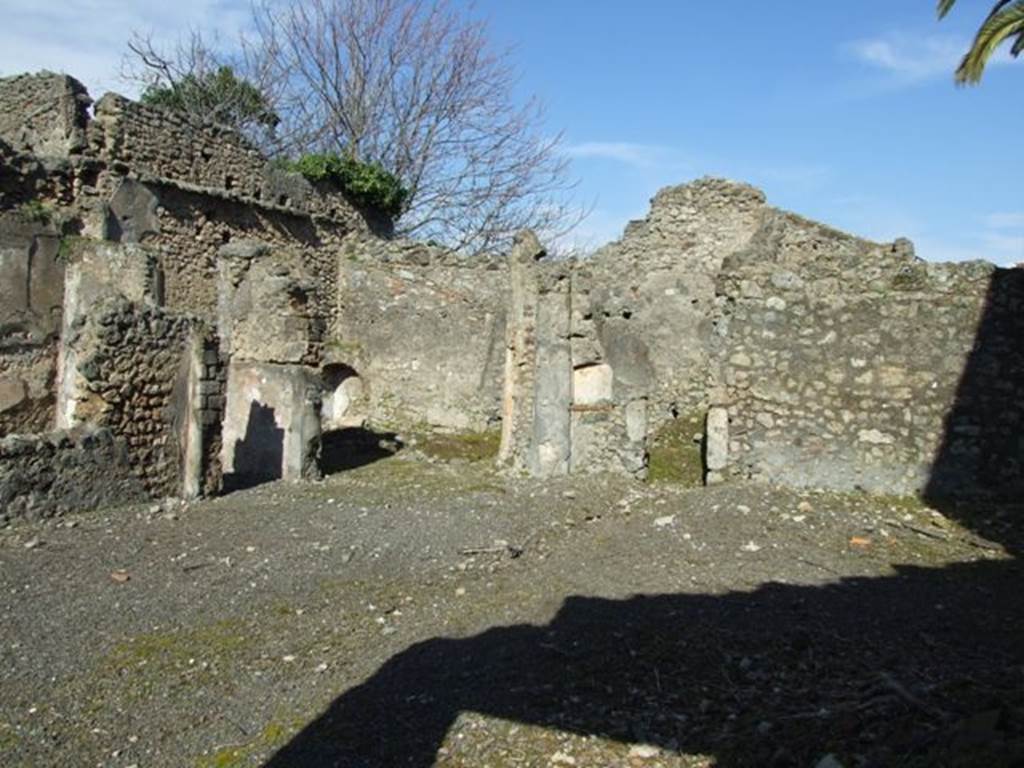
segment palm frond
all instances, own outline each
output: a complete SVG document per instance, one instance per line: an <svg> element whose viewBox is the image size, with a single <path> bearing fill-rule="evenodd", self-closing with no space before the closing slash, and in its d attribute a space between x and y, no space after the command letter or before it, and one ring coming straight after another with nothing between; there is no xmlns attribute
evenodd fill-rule
<svg viewBox="0 0 1024 768"><path fill-rule="evenodd" d="M1024 0L1000 0L979 30L971 47L956 71L956 80L957 84L976 83L981 79L986 65L997 48L1008 39L1016 38L1010 53L1015 56L1024 48ZM951 5L956 0L943 0Z"/></svg>
<svg viewBox="0 0 1024 768"><path fill-rule="evenodd" d="M956 0L939 0L937 11L939 19L943 19L952 9L955 4Z"/></svg>

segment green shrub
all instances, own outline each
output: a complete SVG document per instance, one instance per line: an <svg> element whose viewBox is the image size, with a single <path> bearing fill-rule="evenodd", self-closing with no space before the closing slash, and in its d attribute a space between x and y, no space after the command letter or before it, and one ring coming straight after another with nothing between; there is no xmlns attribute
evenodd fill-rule
<svg viewBox="0 0 1024 768"><path fill-rule="evenodd" d="M198 74L187 74L176 83L150 85L140 96L141 103L176 110L241 129L255 123L272 130L281 120L271 107L265 95L254 85L236 75L230 66L221 66L215 70Z"/></svg>
<svg viewBox="0 0 1024 768"><path fill-rule="evenodd" d="M375 163L365 163L348 156L331 153L308 154L286 164L287 169L299 173L312 182L326 182L332 184L348 196L358 205L376 209L394 218L402 213L408 197L408 192L396 177Z"/></svg>
<svg viewBox="0 0 1024 768"><path fill-rule="evenodd" d="M24 219L31 222L46 225L50 224L53 219L54 212L52 206L37 200L30 200L20 205L17 210L20 216Z"/></svg>

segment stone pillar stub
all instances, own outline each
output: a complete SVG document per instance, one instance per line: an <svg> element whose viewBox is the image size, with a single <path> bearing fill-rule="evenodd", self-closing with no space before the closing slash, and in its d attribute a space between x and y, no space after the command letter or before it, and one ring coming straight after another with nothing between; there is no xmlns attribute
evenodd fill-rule
<svg viewBox="0 0 1024 768"><path fill-rule="evenodd" d="M502 434L498 457L498 463L526 470L525 461L533 420L534 377L536 370L536 352L537 300L538 288L536 263L545 256L545 252L536 235L530 229L517 233L509 256L510 290L508 301L506 327L506 344L502 412Z"/></svg>
<svg viewBox="0 0 1024 768"><path fill-rule="evenodd" d="M712 406L707 413L705 433L706 447L706 483L710 485L724 481L723 471L728 465L729 427L729 419L727 407L722 406Z"/></svg>
<svg viewBox="0 0 1024 768"><path fill-rule="evenodd" d="M536 336L537 340L534 413L528 463L528 469L533 476L542 477L568 474L571 449L572 365L569 332L571 297L566 281L560 281L549 290L538 295Z"/></svg>

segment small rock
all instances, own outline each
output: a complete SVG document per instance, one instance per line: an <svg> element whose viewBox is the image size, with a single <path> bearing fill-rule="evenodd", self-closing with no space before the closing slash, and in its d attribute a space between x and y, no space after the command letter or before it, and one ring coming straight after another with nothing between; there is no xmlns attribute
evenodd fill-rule
<svg viewBox="0 0 1024 768"><path fill-rule="evenodd" d="M294 662L296 658L294 655L289 654L282 657L282 661L289 663Z"/></svg>
<svg viewBox="0 0 1024 768"><path fill-rule="evenodd" d="M654 527L665 527L669 526L673 524L675 520L675 515L669 515L656 518L653 523Z"/></svg>
<svg viewBox="0 0 1024 768"><path fill-rule="evenodd" d="M838 759L834 754L828 754L816 763L815 768L844 768L843 764Z"/></svg>
<svg viewBox="0 0 1024 768"><path fill-rule="evenodd" d="M751 541L746 544L742 545L741 550L748 552L758 552L763 548L755 542Z"/></svg>
<svg viewBox="0 0 1024 768"><path fill-rule="evenodd" d="M43 545L42 540L37 537L33 537L27 541L23 544L24 548L29 550L37 548Z"/></svg>
<svg viewBox="0 0 1024 768"><path fill-rule="evenodd" d="M321 663L314 669L318 673L323 673L327 671L328 667L328 663Z"/></svg>
<svg viewBox="0 0 1024 768"><path fill-rule="evenodd" d="M463 587L458 587L455 591L455 595L458 597L465 596L467 590Z"/></svg>
<svg viewBox="0 0 1024 768"><path fill-rule="evenodd" d="M557 752L549 758L551 764L556 765L568 765L572 766L577 764L576 758L561 752Z"/></svg>
<svg viewBox="0 0 1024 768"><path fill-rule="evenodd" d="M646 759L656 757L660 754L660 749L655 746L647 744L636 744L631 747L628 754L628 757Z"/></svg>
<svg viewBox="0 0 1024 768"><path fill-rule="evenodd" d="M575 491L571 490L567 490L562 493L563 498L570 499L575 499L576 495Z"/></svg>
<svg viewBox="0 0 1024 768"><path fill-rule="evenodd" d="M804 500L800 502L797 506L797 511L803 513L809 513L813 511L813 507L809 501Z"/></svg>

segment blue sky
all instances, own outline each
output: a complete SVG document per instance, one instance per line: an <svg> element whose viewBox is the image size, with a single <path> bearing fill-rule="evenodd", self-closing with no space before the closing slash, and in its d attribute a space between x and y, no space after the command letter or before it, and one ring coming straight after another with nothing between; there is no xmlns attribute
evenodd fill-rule
<svg viewBox="0 0 1024 768"><path fill-rule="evenodd" d="M937 23L932 0L861 0L855 3L788 0L728 4L687 0L476 0L474 13L487 19L497 45L514 45L523 94L535 93L547 103L547 132L563 131L582 197L596 207L578 236L594 245L616 237L628 219L642 216L657 188L708 174L748 181L765 189L772 203L876 240L908 235L916 242L919 255L934 260L986 258L1006 265L1024 260L1024 198L1019 191L1020 161L1008 140L1024 118L1024 66L1001 56L977 88L955 88L951 72L992 0L961 0L950 19ZM61 4L0 0L0 74L46 67L77 74L96 96L107 89L124 90L117 78L119 57L130 29L151 29L170 37L191 26L216 27L228 38L244 24L246 3L226 0L183 0L161 5L110 0L64 0Z"/></svg>

